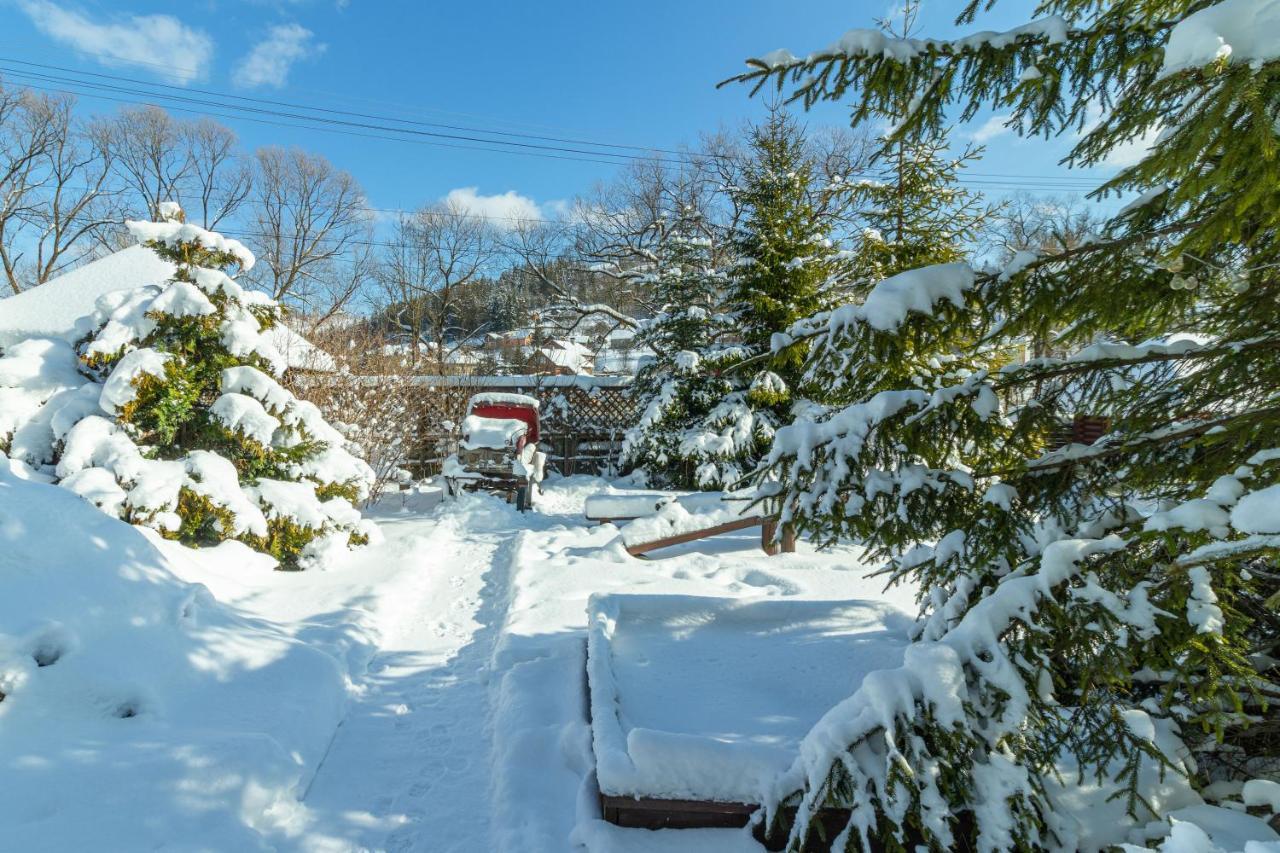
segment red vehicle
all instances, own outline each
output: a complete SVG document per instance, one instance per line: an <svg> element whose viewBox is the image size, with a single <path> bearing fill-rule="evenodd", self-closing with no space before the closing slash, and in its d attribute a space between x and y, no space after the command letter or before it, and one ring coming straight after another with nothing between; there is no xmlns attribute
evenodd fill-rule
<svg viewBox="0 0 1280 853"><path fill-rule="evenodd" d="M462 425L458 452L444 461L443 472L449 493L454 496L462 490L483 490L503 495L522 512L531 507L534 494L541 486L546 456L537 446L540 435L539 400L529 396L505 393L483 393L471 397Z"/></svg>

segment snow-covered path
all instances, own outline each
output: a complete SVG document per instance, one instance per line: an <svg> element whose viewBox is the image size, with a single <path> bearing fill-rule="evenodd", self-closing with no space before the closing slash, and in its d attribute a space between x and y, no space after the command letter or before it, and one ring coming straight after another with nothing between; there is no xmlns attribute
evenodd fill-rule
<svg viewBox="0 0 1280 853"><path fill-rule="evenodd" d="M389 501L375 514L387 541L355 552L327 571L288 576L241 562L241 551L197 552L160 542L180 562L182 573L209 586L219 599L282 626L298 641L334 658L337 669L349 675L345 713L326 748L313 750L314 773L303 769L303 786L251 816L269 849L313 853L352 851L494 851L498 853L629 852L757 853L759 846L738 830L667 831L623 830L600 821L594 783L594 760L585 702L585 657L588 597L599 592L664 593L736 598L881 598L862 578L857 551L765 557L754 531L670 549L653 561L628 557L613 525L585 525L582 514L586 496L615 487L592 477L550 482L534 512L523 514L487 495L441 505L417 495L403 508ZM293 712L298 720L310 718L312 709L299 707ZM910 592L900 594L899 609L910 605Z"/></svg>
<svg viewBox="0 0 1280 853"><path fill-rule="evenodd" d="M316 823L302 847L314 850L321 838L336 846L398 851L472 851L486 847L490 759L487 667L508 602L510 553L520 540L502 508L494 506L492 530L476 529L476 516L462 520L447 515L442 529L431 536L430 565L422 565L421 583L399 592L404 615L383 637L364 683L364 694L349 711L303 800Z"/></svg>

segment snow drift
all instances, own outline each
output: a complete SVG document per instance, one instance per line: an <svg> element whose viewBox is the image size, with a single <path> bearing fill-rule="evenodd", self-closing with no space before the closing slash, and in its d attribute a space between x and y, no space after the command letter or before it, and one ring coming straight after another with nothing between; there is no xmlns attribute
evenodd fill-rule
<svg viewBox="0 0 1280 853"><path fill-rule="evenodd" d="M337 660L292 638L284 629L218 603L203 586L179 581L168 561L139 530L104 514L66 489L20 479L0 454L0 764L5 781L0 818L7 849L151 849L195 844L204 849L272 849L270 838L300 833L306 818L297 801L327 747L347 702L344 674ZM238 542L221 547L246 551Z"/></svg>

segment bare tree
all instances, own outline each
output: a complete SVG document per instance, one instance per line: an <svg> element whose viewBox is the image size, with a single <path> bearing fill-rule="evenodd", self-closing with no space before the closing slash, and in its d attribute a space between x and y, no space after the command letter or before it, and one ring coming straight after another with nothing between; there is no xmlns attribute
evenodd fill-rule
<svg viewBox="0 0 1280 853"><path fill-rule="evenodd" d="M135 217L150 218L156 216L160 203L173 200L186 208L199 209L199 205L192 206L187 197L195 160L184 125L161 108L153 106L126 107L113 117L100 121L95 130L110 153L114 169L121 182L124 193L123 204L126 214Z"/></svg>
<svg viewBox="0 0 1280 853"><path fill-rule="evenodd" d="M325 158L296 149L269 147L258 150L251 196L254 206L250 237L258 248L259 262L249 279L273 297L316 319L331 317L348 304L364 284L370 272L371 217L362 188L351 174L333 167Z"/></svg>
<svg viewBox="0 0 1280 853"><path fill-rule="evenodd" d="M1008 199L995 220L987 230L982 248L995 262L1006 263L1018 252L1029 251L1044 254L1051 254L1078 247L1090 236L1100 232L1107 219L1081 199L1073 197L1043 197L1020 192Z"/></svg>
<svg viewBox="0 0 1280 853"><path fill-rule="evenodd" d="M183 136L191 154L191 193L199 206L190 212L197 212L204 227L214 230L221 223L235 214L248 198L252 182L252 168L239 152L235 132L224 126L205 117L183 125Z"/></svg>
<svg viewBox="0 0 1280 853"><path fill-rule="evenodd" d="M640 289L614 260L598 266L578 253L579 226L561 223L520 222L503 234L500 241L516 262L507 277L511 285L539 295L551 304L548 318L561 332L568 333L591 321L603 322L614 328L636 326L635 317L648 309ZM631 263L624 269L636 269Z"/></svg>
<svg viewBox="0 0 1280 853"><path fill-rule="evenodd" d="M38 181L38 163L53 142L52 129L33 116L34 96L27 91L0 89L0 256L7 282L15 294L23 289L16 270L21 254L17 236L22 224L35 205L33 197Z"/></svg>
<svg viewBox="0 0 1280 853"><path fill-rule="evenodd" d="M0 266L12 291L41 284L88 256L100 245L100 238L118 219L109 182L111 159L98 138L82 130L75 118L73 97L19 93L15 111L7 108L16 101L0 93L0 171Z"/></svg>
<svg viewBox="0 0 1280 853"><path fill-rule="evenodd" d="M483 219L469 214L464 208L449 202L426 207L397 221L389 246L384 250L378 273L390 307L389 318L410 338L415 363L423 345L433 355L438 371L442 374L452 350L480 329L461 329L456 322L467 288L477 284L491 271L500 249L491 225Z"/></svg>
<svg viewBox="0 0 1280 853"><path fill-rule="evenodd" d="M728 248L724 239L736 213L723 190L731 180L732 163L725 155L727 136L704 138L704 148L688 154L678 165L655 159L635 162L615 181L599 186L590 196L577 200L570 215L561 223L520 223L506 234L505 245L519 262L513 273L552 296L550 320L564 334L593 324L605 333L619 327L636 327L638 318L652 314L657 308L649 298L649 280L657 262L656 251L675 222L695 210L704 235L717 248Z"/></svg>

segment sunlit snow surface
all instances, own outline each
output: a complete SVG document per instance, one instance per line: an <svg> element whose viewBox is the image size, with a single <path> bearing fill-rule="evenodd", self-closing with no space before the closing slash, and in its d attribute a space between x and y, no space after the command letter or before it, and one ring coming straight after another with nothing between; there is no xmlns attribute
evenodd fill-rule
<svg viewBox="0 0 1280 853"><path fill-rule="evenodd" d="M627 557L617 526L585 524L581 513L588 495L629 493L595 478L551 482L527 515L488 495L441 504L436 490L389 498L373 513L386 535L383 544L349 554L328 570L281 574L236 542L196 552L108 518L65 490L0 475L0 691L0 748L2 848L64 851L162 849L325 851L359 850L650 853L760 850L744 832L623 830L600 821L585 689L588 599L596 593L672 595L772 604L858 600L859 631L885 640L914 608L911 590L882 591L880 580L868 580L855 548L765 557L756 529L658 551L650 561ZM619 682L650 729L720 736L747 716L761 716L771 695L754 661L773 652L763 634L737 644L732 630L700 629L713 642L692 644L697 632L660 644L648 670L630 653ZM631 635L631 652L673 635L656 624ZM790 738L804 726L797 720L773 720L760 737ZM820 690L845 690L855 674L838 670ZM699 686L696 672L719 662L726 669ZM682 706L699 712L680 730ZM722 694L730 706L718 715L714 700ZM798 667L808 654L792 644ZM736 683L728 664L747 674Z"/></svg>

